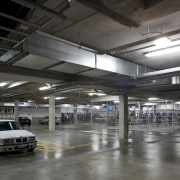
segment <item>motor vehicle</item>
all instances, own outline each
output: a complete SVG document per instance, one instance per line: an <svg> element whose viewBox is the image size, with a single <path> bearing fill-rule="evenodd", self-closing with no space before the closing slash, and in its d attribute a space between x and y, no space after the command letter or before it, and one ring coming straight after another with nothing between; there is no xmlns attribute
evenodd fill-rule
<svg viewBox="0 0 180 180"><path fill-rule="evenodd" d="M31 124L31 119L27 117L19 117L19 120L18 120L22 127L23 126L27 125L30 126Z"/></svg>
<svg viewBox="0 0 180 180"><path fill-rule="evenodd" d="M28 151L32 151L37 147L37 143L36 138L34 134L22 128L22 127L19 122L17 122L13 120L0 120L0 152L4 152L19 151L24 151L24 150Z"/></svg>
<svg viewBox="0 0 180 180"><path fill-rule="evenodd" d="M39 124L43 124L48 125L49 123L49 116L47 116L43 117L43 118L39 120ZM55 124L58 125L60 124L60 118L56 117L55 118Z"/></svg>
<svg viewBox="0 0 180 180"><path fill-rule="evenodd" d="M93 120L97 122L106 122L106 118L102 116L95 116L97 117L93 117Z"/></svg>

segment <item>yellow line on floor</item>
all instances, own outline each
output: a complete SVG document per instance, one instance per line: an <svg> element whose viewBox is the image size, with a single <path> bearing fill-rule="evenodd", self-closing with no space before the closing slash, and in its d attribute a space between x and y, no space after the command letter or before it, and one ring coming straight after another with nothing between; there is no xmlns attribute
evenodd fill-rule
<svg viewBox="0 0 180 180"><path fill-rule="evenodd" d="M56 145L57 147L57 145L65 147L70 147L72 146L61 144L59 144L47 141L41 140L38 139L37 141L43 144L49 144Z"/></svg>

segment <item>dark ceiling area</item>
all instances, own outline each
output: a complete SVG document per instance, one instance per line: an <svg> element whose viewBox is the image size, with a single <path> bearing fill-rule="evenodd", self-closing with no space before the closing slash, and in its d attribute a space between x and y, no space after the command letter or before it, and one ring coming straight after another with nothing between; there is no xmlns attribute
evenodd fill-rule
<svg viewBox="0 0 180 180"><path fill-rule="evenodd" d="M126 94L130 96L137 97L137 99L157 96L166 99L171 99L180 100L179 74L180 74L179 62L180 50L170 54L150 57L145 56L150 53L179 47L180 33L180 1L162 0L114 0L110 1L104 0L29 0L1 0L0 11L0 102L11 102L15 100L24 101L32 100L41 103L46 103L48 100L43 98L52 94L56 96L66 97L58 103L66 103L81 102L83 105L89 103L92 98L89 94L99 92L109 95L115 95ZM154 40L162 37L166 37L172 42L170 46L158 47L154 44ZM49 90L43 91L38 89L43 86L48 86Z"/></svg>
<svg viewBox="0 0 180 180"><path fill-rule="evenodd" d="M30 9L16 3L9 0L3 0L1 1L0 12L3 13L22 19L23 19ZM1 16L0 19L0 24L1 28L8 28L12 29L16 27L18 23L17 22L10 19L5 18ZM6 36L8 33L8 31L1 29L0 32L1 36Z"/></svg>

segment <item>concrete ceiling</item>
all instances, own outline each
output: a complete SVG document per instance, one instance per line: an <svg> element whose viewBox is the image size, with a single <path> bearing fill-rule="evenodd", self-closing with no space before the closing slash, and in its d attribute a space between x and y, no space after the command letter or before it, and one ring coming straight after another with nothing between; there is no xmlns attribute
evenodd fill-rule
<svg viewBox="0 0 180 180"><path fill-rule="evenodd" d="M141 97L159 96L166 99L180 99L180 89L178 85L172 83L172 76L179 77L179 70L171 71L167 71L159 75L151 74L145 74L151 71L157 71L171 68L180 67L179 63L180 51L172 54L154 57L146 57L145 53L158 50L153 41L162 36L166 36L173 41L180 40L180 1L176 0L133 0L113 0L109 1L105 0L44 0L1 0L0 27L0 62L1 82L6 81L10 83L4 87L0 87L1 101L13 101L18 98L21 101L26 101L30 99L44 103L43 97L52 94L59 96L66 96L66 98L60 102L72 103L76 101L86 104L93 97L89 97L88 93L96 90L100 90L110 95L128 94L132 96ZM38 88L49 83L53 87L47 91L40 92ZM12 88L7 88L10 84L18 81L26 81L26 83Z"/></svg>

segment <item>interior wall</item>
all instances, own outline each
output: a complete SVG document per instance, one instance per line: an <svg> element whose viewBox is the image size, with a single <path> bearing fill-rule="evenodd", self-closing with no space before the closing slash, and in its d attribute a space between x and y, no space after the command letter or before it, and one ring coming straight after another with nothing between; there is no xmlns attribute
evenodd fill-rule
<svg viewBox="0 0 180 180"><path fill-rule="evenodd" d="M47 107L36 107L38 108L34 107L19 107L19 116L23 116L32 117L32 118L35 117L40 117L49 116L49 108ZM55 116L57 117L61 117L61 113L73 113L73 108L71 107L56 107L55 114L56 112ZM83 113L86 111L83 109L79 109L78 107L78 113Z"/></svg>
<svg viewBox="0 0 180 180"><path fill-rule="evenodd" d="M167 110L172 110L173 109L173 105L172 104L169 104L165 105L158 105L156 106L156 110L166 110L167 107ZM174 110L180 110L180 104L175 104L174 106Z"/></svg>

